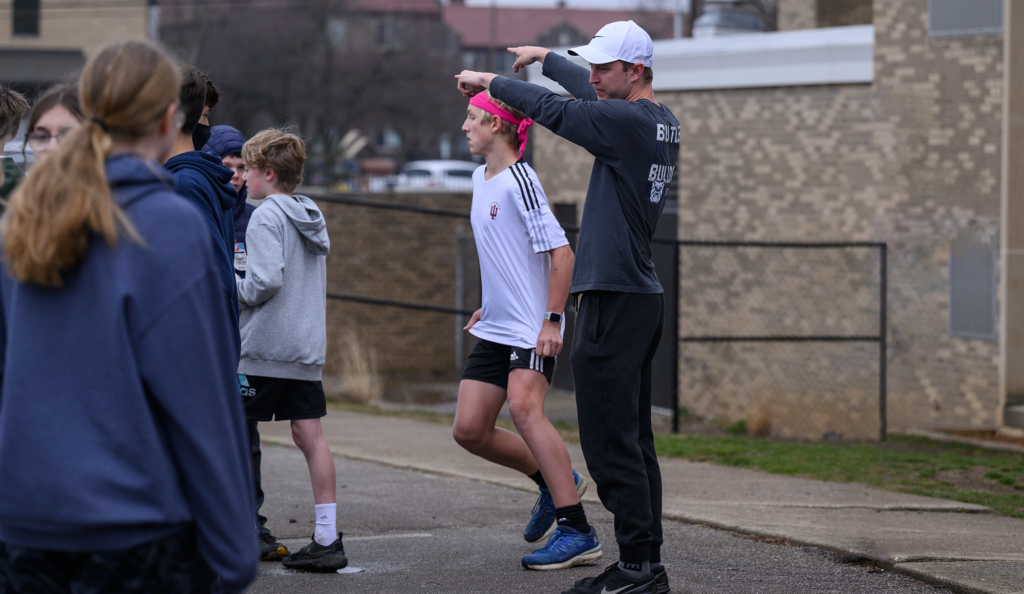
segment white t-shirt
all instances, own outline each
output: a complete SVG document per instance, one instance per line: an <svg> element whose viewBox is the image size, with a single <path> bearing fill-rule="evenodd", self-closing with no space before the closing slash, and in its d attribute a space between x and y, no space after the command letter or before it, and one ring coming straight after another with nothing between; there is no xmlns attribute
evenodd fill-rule
<svg viewBox="0 0 1024 594"><path fill-rule="evenodd" d="M518 162L488 180L484 179L486 164L474 171L471 219L481 269L482 295L481 319L469 330L474 336L500 344L524 348L535 348L547 308L551 258L546 252L568 244L565 233L554 216L535 173L527 163Z"/></svg>

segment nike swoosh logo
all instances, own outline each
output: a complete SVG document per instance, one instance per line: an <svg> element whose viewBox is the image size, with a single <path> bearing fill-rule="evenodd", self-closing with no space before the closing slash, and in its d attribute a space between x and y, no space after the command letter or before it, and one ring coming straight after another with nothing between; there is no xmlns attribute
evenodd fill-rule
<svg viewBox="0 0 1024 594"><path fill-rule="evenodd" d="M625 590L631 586L628 585L621 588L619 588L615 590L608 590L606 586L603 588L601 593L599 594L617 594L624 591Z"/></svg>

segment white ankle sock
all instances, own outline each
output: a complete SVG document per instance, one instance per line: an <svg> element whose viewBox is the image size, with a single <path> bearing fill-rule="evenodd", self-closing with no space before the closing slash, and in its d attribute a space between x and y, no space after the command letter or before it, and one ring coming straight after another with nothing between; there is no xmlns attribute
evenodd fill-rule
<svg viewBox="0 0 1024 594"><path fill-rule="evenodd" d="M336 521L336 503L315 505L316 523L315 527L314 540L319 544L323 546L327 546L334 542L337 538Z"/></svg>

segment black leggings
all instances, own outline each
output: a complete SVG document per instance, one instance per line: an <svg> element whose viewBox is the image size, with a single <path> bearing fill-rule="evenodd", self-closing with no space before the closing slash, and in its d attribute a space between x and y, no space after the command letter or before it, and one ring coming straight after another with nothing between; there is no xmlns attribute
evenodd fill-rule
<svg viewBox="0 0 1024 594"><path fill-rule="evenodd" d="M121 594L128 593L151 594L216 594L222 591L218 578L199 553L193 529L184 529L169 536L126 549L92 552L71 552L40 550L0 544L0 594Z"/></svg>
<svg viewBox="0 0 1024 594"><path fill-rule="evenodd" d="M581 447L601 501L614 516L615 533L622 561L633 562L644 561L659 562L662 541L662 481L654 446L651 418L651 364L661 337L664 319L663 295L594 291L580 294L570 360L575 384Z"/></svg>

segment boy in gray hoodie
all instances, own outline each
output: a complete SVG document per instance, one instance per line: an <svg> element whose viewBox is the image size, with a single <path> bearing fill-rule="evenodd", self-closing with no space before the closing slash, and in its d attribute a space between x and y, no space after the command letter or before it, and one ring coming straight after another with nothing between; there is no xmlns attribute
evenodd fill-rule
<svg viewBox="0 0 1024 594"><path fill-rule="evenodd" d="M340 533L336 531L336 485L333 459L321 431L320 417L326 416L326 402L320 379L326 351L326 256L330 247L324 218L315 203L305 196L291 195L300 182L305 158L304 141L292 134L268 128L251 139L241 148L249 196L265 202L253 214L246 231L248 261L246 278L236 277L240 306L241 359L238 367L240 390L245 399L246 416L251 421L289 420L296 445L302 450L309 468L314 492L316 525L311 543L283 560L285 567L328 572L347 566ZM267 533L261 533L261 549L274 548L281 554L266 558L276 558L288 551Z"/></svg>

